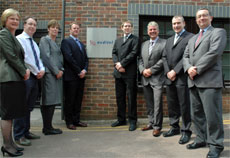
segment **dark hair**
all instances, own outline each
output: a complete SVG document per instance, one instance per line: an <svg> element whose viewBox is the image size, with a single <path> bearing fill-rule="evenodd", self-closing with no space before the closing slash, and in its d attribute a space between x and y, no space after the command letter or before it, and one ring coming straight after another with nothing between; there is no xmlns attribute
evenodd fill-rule
<svg viewBox="0 0 230 158"><path fill-rule="evenodd" d="M211 11L209 9L205 8L201 8L196 11L196 14L197 16L197 12L203 10L207 10L208 11L210 16L212 16Z"/></svg>
<svg viewBox="0 0 230 158"><path fill-rule="evenodd" d="M37 18L36 18L32 16L26 16L24 19L24 24L26 24L28 19L30 19L30 18L36 21L37 23Z"/></svg>

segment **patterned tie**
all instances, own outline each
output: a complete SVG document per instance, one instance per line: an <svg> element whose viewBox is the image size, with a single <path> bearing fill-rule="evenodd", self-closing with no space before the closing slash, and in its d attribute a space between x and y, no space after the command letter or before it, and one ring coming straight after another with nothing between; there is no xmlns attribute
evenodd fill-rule
<svg viewBox="0 0 230 158"><path fill-rule="evenodd" d="M35 60L36 65L39 71L40 71L40 67L38 57L36 52L34 46L32 38L29 38L31 46Z"/></svg>
<svg viewBox="0 0 230 158"><path fill-rule="evenodd" d="M199 35L197 39L195 44L195 48L196 48L200 40L203 35L204 30L201 30Z"/></svg>
<svg viewBox="0 0 230 158"><path fill-rule="evenodd" d="M78 39L75 40L79 47L82 52L83 52L82 46Z"/></svg>
<svg viewBox="0 0 230 158"><path fill-rule="evenodd" d="M154 44L153 40L150 44L149 49L149 56L152 52L153 47L154 45Z"/></svg>

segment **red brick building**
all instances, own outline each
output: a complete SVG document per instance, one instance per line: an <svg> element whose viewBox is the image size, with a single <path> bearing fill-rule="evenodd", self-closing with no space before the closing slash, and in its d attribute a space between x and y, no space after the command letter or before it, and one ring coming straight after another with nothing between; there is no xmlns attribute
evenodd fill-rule
<svg viewBox="0 0 230 158"><path fill-rule="evenodd" d="M195 33L199 32L194 19L196 10L200 8L206 7L210 9L214 17L213 26L225 28L227 32L228 44L223 56L223 65L224 79L226 84L230 82L230 44L229 40L230 36L230 0L0 0L0 14L7 8L13 8L19 11L22 17L28 15L32 15L38 18L38 22L36 38L39 43L39 38L47 33L46 27L49 20L54 19L59 20L61 24L64 19L65 21L65 28L60 31L65 30L65 36L69 36L69 24L74 21L77 21L81 26L81 31L80 38L85 44L87 40L87 27L102 28L117 28L117 36L121 36L122 32L120 28L121 22L127 19L131 20L134 25L134 34L140 37L142 41L146 40L148 38L146 30L147 23L152 20L157 21L160 26L160 36L166 39L172 34L171 27L171 17L179 14L184 16L187 25L186 29L191 32ZM82 111L82 117L86 119L111 119L116 118L116 113L117 109L115 95L114 79L112 74L113 70L113 63L111 58L89 58L89 70L87 76ZM145 102L143 98L143 92L141 86L139 86L138 93L138 117L146 117L146 109ZM226 87L223 91L223 112L230 112L230 90L227 84ZM167 107L166 98L164 94L164 114L167 115ZM23 30L22 23L21 23L19 30Z"/></svg>

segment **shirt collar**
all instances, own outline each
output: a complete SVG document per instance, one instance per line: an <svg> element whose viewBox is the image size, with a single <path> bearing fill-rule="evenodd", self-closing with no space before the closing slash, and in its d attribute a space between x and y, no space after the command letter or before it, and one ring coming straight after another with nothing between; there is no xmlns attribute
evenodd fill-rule
<svg viewBox="0 0 230 158"><path fill-rule="evenodd" d="M132 34L130 32L128 35L124 34L124 37L130 38L128 37Z"/></svg>
<svg viewBox="0 0 230 158"><path fill-rule="evenodd" d="M204 29L200 29L199 33L200 32L203 30L203 34L204 33L212 26L210 25Z"/></svg>
<svg viewBox="0 0 230 158"><path fill-rule="evenodd" d="M185 31L185 29L184 29L179 33L178 34L180 37ZM176 32L176 34L177 34L177 33Z"/></svg>
<svg viewBox="0 0 230 158"><path fill-rule="evenodd" d="M154 40L150 39L150 43L154 42L155 43L158 41L159 37L158 35Z"/></svg>
<svg viewBox="0 0 230 158"><path fill-rule="evenodd" d="M75 40L78 40L79 42L79 39L71 35L69 36Z"/></svg>
<svg viewBox="0 0 230 158"><path fill-rule="evenodd" d="M22 33L22 35L26 38L31 38L34 39L28 35L24 30Z"/></svg>

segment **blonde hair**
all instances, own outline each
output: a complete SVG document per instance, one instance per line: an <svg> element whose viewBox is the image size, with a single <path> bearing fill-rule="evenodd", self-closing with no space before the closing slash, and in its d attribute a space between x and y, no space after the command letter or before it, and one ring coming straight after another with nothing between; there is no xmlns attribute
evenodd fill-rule
<svg viewBox="0 0 230 158"><path fill-rule="evenodd" d="M6 9L2 14L1 19L1 23L3 27L5 27L7 19L9 16L16 15L20 18L20 15L18 11L14 9L10 8L8 9Z"/></svg>
<svg viewBox="0 0 230 158"><path fill-rule="evenodd" d="M133 27L133 23L129 20L123 22L122 23L121 27L123 27L125 23L129 23L131 26L132 27Z"/></svg>
<svg viewBox="0 0 230 158"><path fill-rule="evenodd" d="M47 28L58 26L56 27L60 28L60 25L57 20L53 19L49 21L48 24Z"/></svg>

